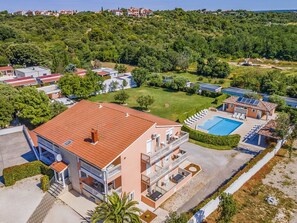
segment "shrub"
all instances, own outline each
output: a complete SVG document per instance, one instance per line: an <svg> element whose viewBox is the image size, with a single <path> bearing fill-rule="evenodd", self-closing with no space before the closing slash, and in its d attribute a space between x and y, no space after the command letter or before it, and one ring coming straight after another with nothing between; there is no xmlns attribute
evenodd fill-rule
<svg viewBox="0 0 297 223"><path fill-rule="evenodd" d="M185 125L181 128L185 131L189 133L189 137L194 140L205 143L220 146L225 146L236 147L238 144L240 140L240 136L239 134L223 136L219 136L206 133L202 132L198 130L195 130Z"/></svg>
<svg viewBox="0 0 297 223"><path fill-rule="evenodd" d="M53 176L53 172L48 166L44 164L40 161L35 161L31 162L6 168L3 171L3 176L5 184L5 186L9 186L14 185L17 181L40 174L47 175L51 178Z"/></svg>
<svg viewBox="0 0 297 223"><path fill-rule="evenodd" d="M42 191L45 192L49 189L49 176L45 175L40 179L41 187Z"/></svg>

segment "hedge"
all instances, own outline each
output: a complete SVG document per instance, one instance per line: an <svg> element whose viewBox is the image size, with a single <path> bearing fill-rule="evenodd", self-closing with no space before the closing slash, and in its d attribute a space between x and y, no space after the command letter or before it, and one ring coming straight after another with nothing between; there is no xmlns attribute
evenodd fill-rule
<svg viewBox="0 0 297 223"><path fill-rule="evenodd" d="M46 192L49 188L49 176L48 175L44 175L40 180L41 186L41 190L42 188L43 192Z"/></svg>
<svg viewBox="0 0 297 223"><path fill-rule="evenodd" d="M270 152L272 152L274 148L273 146L269 146L268 148L261 152L256 156L248 162L246 163L244 167L237 172L227 181L227 183L218 188L216 192L215 192L206 199L197 205L197 206L190 210L191 211L187 214L191 214L193 215L206 205L206 204L212 200L213 200L220 196L221 192L222 193L233 183L243 174L247 172L259 162L264 156Z"/></svg>
<svg viewBox="0 0 297 223"><path fill-rule="evenodd" d="M35 161L31 162L6 168L3 171L3 175L5 186L9 186L14 185L17 181L30 177L41 174L49 176L50 178L53 176L53 172L48 166L44 164L40 161Z"/></svg>
<svg viewBox="0 0 297 223"><path fill-rule="evenodd" d="M182 130L187 132L189 133L189 137L194 140L205 143L220 146L225 146L236 147L238 144L240 140L240 135L238 134L223 136L219 136L206 133L202 132L198 130L195 130L185 125L183 125Z"/></svg>

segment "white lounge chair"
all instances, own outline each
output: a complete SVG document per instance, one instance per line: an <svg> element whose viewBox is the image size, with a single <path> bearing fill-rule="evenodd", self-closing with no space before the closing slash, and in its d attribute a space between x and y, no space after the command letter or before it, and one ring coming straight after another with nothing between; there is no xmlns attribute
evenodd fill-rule
<svg viewBox="0 0 297 223"><path fill-rule="evenodd" d="M240 120L244 120L245 118L245 114L241 114L240 119Z"/></svg>
<svg viewBox="0 0 297 223"><path fill-rule="evenodd" d="M236 117L238 120L240 118L241 114L239 112Z"/></svg>
<svg viewBox="0 0 297 223"><path fill-rule="evenodd" d="M235 118L237 115L237 113L234 113L232 116L232 118Z"/></svg>

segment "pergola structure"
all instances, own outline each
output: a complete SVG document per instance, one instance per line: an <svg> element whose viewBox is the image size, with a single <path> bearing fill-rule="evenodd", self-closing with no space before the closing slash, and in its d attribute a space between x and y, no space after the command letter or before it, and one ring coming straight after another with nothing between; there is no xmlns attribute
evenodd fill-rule
<svg viewBox="0 0 297 223"><path fill-rule="evenodd" d="M274 120L270 120L267 124L258 131L258 145L260 145L262 136L268 138L275 140L279 140L282 138L278 136L275 130L276 126L276 121Z"/></svg>

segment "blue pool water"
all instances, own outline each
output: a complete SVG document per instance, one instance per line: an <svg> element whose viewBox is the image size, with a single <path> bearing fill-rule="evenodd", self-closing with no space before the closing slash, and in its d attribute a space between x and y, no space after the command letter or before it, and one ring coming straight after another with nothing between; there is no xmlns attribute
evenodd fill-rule
<svg viewBox="0 0 297 223"><path fill-rule="evenodd" d="M223 118L219 116L216 116L211 119L210 119L203 123L203 125L197 126L201 129L207 130L209 134L224 136L224 135L228 135L234 131L236 129L243 123L241 122L225 118Z"/></svg>

